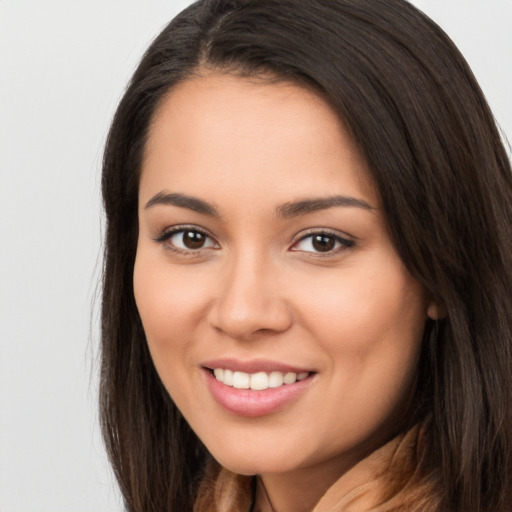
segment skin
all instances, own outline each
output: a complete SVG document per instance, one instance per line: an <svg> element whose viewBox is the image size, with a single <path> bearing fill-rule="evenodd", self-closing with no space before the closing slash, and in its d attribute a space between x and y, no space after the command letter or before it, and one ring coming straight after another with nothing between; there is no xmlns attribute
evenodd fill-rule
<svg viewBox="0 0 512 512"><path fill-rule="evenodd" d="M391 243L378 194L370 179L365 162L333 110L316 93L295 85L251 80L207 72L172 89L155 115L145 152L139 192L139 238L134 274L135 296L155 366L171 397L211 453L223 466L242 474L260 474L275 511L310 511L330 485L348 469L396 434L411 394L426 317L437 309L421 286L408 272ZM313 371L304 392L275 412L256 417L244 417L226 410L215 401L206 384L202 363L219 357L251 362L260 357ZM325 208L292 216L276 214L284 203L336 196L354 197L359 203ZM147 203L161 193L185 194L214 205L219 216L173 204ZM162 234L182 225L207 233L203 247L188 249L180 232L162 241ZM311 231L341 238L331 251L319 252L311 242ZM259 492L260 508L268 507Z"/></svg>

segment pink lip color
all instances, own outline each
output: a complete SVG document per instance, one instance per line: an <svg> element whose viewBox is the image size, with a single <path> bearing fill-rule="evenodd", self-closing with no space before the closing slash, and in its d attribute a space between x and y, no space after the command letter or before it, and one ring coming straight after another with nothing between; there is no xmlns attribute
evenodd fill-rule
<svg viewBox="0 0 512 512"><path fill-rule="evenodd" d="M257 359L249 361L245 361L228 358L223 358L202 362L201 366L211 369L219 368L250 373L278 371L284 373L291 372L297 373L307 372L309 373L313 371L308 368L301 368L269 360Z"/></svg>
<svg viewBox="0 0 512 512"><path fill-rule="evenodd" d="M208 387L213 397L218 404L228 411L239 416L250 417L257 417L266 415L275 412L299 397L309 386L312 380L311 376L303 380L276 388L270 388L265 390L257 391L249 389L238 389L226 385L217 380L209 370L205 368L204 373ZM258 371L269 371L271 370L260 370Z"/></svg>

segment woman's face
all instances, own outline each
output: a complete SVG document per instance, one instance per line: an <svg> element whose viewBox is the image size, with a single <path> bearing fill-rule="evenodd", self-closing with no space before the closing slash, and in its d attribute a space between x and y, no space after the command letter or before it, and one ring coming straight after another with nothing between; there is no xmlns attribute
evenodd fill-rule
<svg viewBox="0 0 512 512"><path fill-rule="evenodd" d="M156 114L150 132L141 174L139 201L140 230L134 274L135 297L155 366L169 394L206 447L221 464L239 473L279 473L326 464L341 469L355 462L393 435L413 389L423 330L430 304L424 290L408 272L391 243L378 194L371 181L364 161L332 109L314 93L294 85L259 82L212 73L183 83L172 89Z"/></svg>

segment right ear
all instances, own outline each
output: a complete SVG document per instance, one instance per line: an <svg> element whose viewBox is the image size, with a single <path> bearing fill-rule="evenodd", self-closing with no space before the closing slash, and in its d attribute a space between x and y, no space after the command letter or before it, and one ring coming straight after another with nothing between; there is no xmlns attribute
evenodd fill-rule
<svg viewBox="0 0 512 512"><path fill-rule="evenodd" d="M446 318L447 314L447 310L444 304L436 302L437 301L433 301L429 303L427 310L427 316L431 319L435 321L440 320Z"/></svg>

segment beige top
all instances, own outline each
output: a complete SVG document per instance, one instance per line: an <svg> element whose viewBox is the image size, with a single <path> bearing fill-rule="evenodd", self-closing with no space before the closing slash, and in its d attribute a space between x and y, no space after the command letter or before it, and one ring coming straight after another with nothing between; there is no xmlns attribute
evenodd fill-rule
<svg viewBox="0 0 512 512"><path fill-rule="evenodd" d="M399 435L364 459L339 478L325 493L312 512L441 512L439 494L433 478L423 478L419 470L420 462L424 448L424 429L417 425L407 432ZM252 504L252 477L237 475L214 463L208 470L206 475L202 481L194 508L194 512L250 512Z"/></svg>

